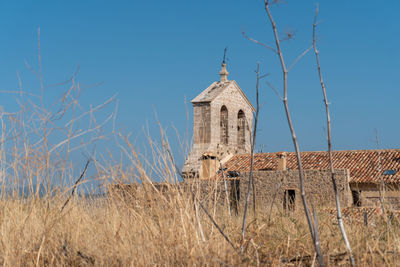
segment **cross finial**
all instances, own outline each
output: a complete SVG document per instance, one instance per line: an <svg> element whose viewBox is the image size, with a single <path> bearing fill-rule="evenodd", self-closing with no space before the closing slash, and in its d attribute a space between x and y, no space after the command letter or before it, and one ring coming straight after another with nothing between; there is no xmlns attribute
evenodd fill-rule
<svg viewBox="0 0 400 267"><path fill-rule="evenodd" d="M224 54L222 63L226 63L226 57L227 47L225 47L224 50Z"/></svg>

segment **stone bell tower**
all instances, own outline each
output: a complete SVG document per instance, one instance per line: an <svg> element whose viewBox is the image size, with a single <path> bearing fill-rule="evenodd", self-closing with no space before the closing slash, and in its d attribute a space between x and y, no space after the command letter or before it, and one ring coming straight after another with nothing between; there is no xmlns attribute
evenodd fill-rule
<svg viewBox="0 0 400 267"><path fill-rule="evenodd" d="M252 132L253 118L254 108L237 83L233 80L228 80L228 73L224 59L220 73L220 80L213 83L190 102L193 104L193 145L190 153L185 162L182 172L188 178L195 178L208 179L214 177L220 167L220 162L223 164L232 156L239 153L250 153L250 136Z"/></svg>

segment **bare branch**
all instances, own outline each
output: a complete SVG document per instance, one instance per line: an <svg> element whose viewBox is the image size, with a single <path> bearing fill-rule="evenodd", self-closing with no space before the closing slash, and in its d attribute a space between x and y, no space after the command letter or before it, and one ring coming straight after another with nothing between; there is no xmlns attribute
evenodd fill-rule
<svg viewBox="0 0 400 267"><path fill-rule="evenodd" d="M113 114L112 114L106 118L102 123L86 130L73 135L74 136L70 136L66 139L53 146L52 147L49 151L50 154L52 152L61 146L71 141L72 140L82 136L88 133L98 130L102 127L110 120L113 118Z"/></svg>
<svg viewBox="0 0 400 267"><path fill-rule="evenodd" d="M80 66L79 63L75 71L70 78L64 81L58 83L52 84L47 85L46 87L55 87L67 84L73 80L74 80L75 77L78 73L80 69Z"/></svg>
<svg viewBox="0 0 400 267"><path fill-rule="evenodd" d="M39 78L39 74L32 68L26 60L24 61L26 68L27 66L27 69L31 71L37 78Z"/></svg>
<svg viewBox="0 0 400 267"><path fill-rule="evenodd" d="M101 109L107 105L112 102L116 99L116 94L105 101L104 103L100 104L97 106L88 111L85 112L80 115L79 116L72 119L64 125L66 126L66 127L78 120L79 120L85 116L91 114L89 113L94 112Z"/></svg>
<svg viewBox="0 0 400 267"><path fill-rule="evenodd" d="M22 91L6 90L0 90L0 93L9 94L20 94L27 95L35 97L40 98L40 96L27 92Z"/></svg>
<svg viewBox="0 0 400 267"><path fill-rule="evenodd" d="M283 100L283 99L279 92L278 91L272 84L267 81L266 83L275 93L280 99L282 102Z"/></svg>
<svg viewBox="0 0 400 267"><path fill-rule="evenodd" d="M268 49L275 53L278 53L275 49L268 45L255 39L252 39L254 38L248 36L244 30L243 29L242 34L246 39L247 39Z"/></svg>
<svg viewBox="0 0 400 267"><path fill-rule="evenodd" d="M313 45L312 45L306 49L303 53L299 55L289 67L288 69L288 73L295 65L296 63L297 65L297 62L307 54L313 47Z"/></svg>

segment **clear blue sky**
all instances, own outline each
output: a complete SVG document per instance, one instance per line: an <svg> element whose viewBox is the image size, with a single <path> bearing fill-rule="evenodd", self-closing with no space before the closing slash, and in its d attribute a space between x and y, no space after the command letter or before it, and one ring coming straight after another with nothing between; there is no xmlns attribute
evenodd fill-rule
<svg viewBox="0 0 400 267"><path fill-rule="evenodd" d="M50 84L66 80L80 64L78 79L82 86L103 82L101 86L87 89L82 97L82 105L86 106L99 104L112 95L118 94L119 106L117 126L140 140L143 135L143 128L148 122L151 134L158 136L154 115L156 109L160 122L167 128L170 136L175 136L173 125L183 134L187 126L184 99L190 100L217 79L224 47L228 46L228 60L229 79L235 79L254 104L255 98L255 70L258 60L264 73L269 73L268 80L281 91L281 74L277 56L242 37L242 29L255 38L273 45L272 33L261 0L147 1L54 1L20 1L2 0L0 6L0 90L13 90L17 88L17 70L21 73L24 86L30 90L39 90L33 75L25 66L24 60L37 67L37 28L41 27L41 42L43 61L44 83ZM378 129L383 148L399 148L400 80L400 1L351 1L320 1L320 25L318 29L318 44L321 54L321 63L331 104L334 149L370 149L376 147L374 129ZM289 102L302 150L326 150L324 108L313 53L309 53L289 74ZM295 39L284 43L285 56L288 64L311 44L313 19L316 1L287 1L285 5L273 6L272 10L281 34L290 29L296 33ZM263 151L293 151L282 104L271 89L262 83L261 92L261 108L258 138L258 150L264 144ZM0 104L11 111L16 108L14 97L2 94ZM63 88L49 89L49 94L59 94Z"/></svg>

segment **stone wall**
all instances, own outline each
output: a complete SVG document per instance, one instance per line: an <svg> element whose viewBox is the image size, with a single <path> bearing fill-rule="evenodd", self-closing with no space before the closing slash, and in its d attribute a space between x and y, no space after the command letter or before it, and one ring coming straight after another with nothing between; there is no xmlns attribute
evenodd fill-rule
<svg viewBox="0 0 400 267"><path fill-rule="evenodd" d="M210 129L211 123L210 125L211 119L211 108L209 103L195 103L193 106L193 112L194 116L193 123L193 138L194 144L206 143L210 143L211 139L211 127Z"/></svg>
<svg viewBox="0 0 400 267"><path fill-rule="evenodd" d="M208 203L212 205L215 202L222 204L226 203L226 197L224 184L222 180L206 180L194 179L190 179L183 182L179 184L182 191L189 192L193 192L199 200L203 203ZM228 192L229 194L231 189L230 182L231 181L227 181L227 186Z"/></svg>
<svg viewBox="0 0 400 267"><path fill-rule="evenodd" d="M233 154L250 152L250 135L252 128L253 117L252 108L242 95L237 87L236 83L232 82L220 95L211 102L211 114L213 114L211 118L211 142L213 145L213 150L209 151L215 151L219 158L223 159L226 155ZM228 145L223 144L220 139L220 111L222 106L226 107L228 111ZM238 145L238 114L241 109L244 112L246 120L245 135L245 146L241 149Z"/></svg>
<svg viewBox="0 0 400 267"><path fill-rule="evenodd" d="M226 199L225 188L222 181L210 180L188 179L188 180L174 184L164 183L160 183L128 184L113 184L108 186L107 194L109 198L117 201L118 202L125 203L134 207L142 207L152 205L156 205L164 203L160 198L171 200L178 198L188 200L193 198L192 192L194 193L197 199L201 201L202 204L210 210L216 207L226 206ZM230 190L230 181L227 180L228 190Z"/></svg>
<svg viewBox="0 0 400 267"><path fill-rule="evenodd" d="M302 208L302 202L299 187L299 182L298 171L292 170L284 171L258 171L253 173L254 181L256 189L256 201L261 209L268 208L273 201L275 207L284 208L284 203L289 209L289 190L294 190L294 209ZM321 207L335 207L335 201L330 171L326 170L304 170L305 178L305 187L307 198L310 204L312 203L316 206ZM220 204L225 205L226 201L225 189L223 180L189 180L184 182L185 186L190 186L202 201L211 205L216 201ZM239 178L235 179L231 179L227 178L227 188L230 201L233 202L237 201L237 207L239 211L243 210L245 199L247 193L249 173L241 173ZM349 177L349 171L344 169L336 169L335 175L339 192L339 197L342 207L347 207L352 205L352 198L350 189L348 185Z"/></svg>
<svg viewBox="0 0 400 267"><path fill-rule="evenodd" d="M380 198L382 194L385 204L388 204L394 208L400 209L400 189L398 185L387 184L383 190L379 193L379 184L375 183L350 183L351 191L358 192L359 204L361 206L365 206L369 207L376 206L380 206Z"/></svg>
<svg viewBox="0 0 400 267"><path fill-rule="evenodd" d="M182 171L186 174L187 177L194 178L198 173L200 169L201 165L201 161L199 160L204 152L209 150L211 138L211 110L210 103L193 103L193 145L191 149L190 153L186 161Z"/></svg>
<svg viewBox="0 0 400 267"><path fill-rule="evenodd" d="M253 174L256 191L256 200L260 209L267 211L272 203L279 209L287 208L302 209L301 197L299 187L298 171L292 170L284 171L257 171ZM205 205L209 207L219 206L226 206L226 196L224 183L223 179L215 180L186 179L185 181L176 184L156 183L152 185L147 185L148 190L152 191L154 187L168 197L172 187L178 189L189 196L194 192L199 200ZM362 207L374 207L379 206L379 190L377 184L349 184L349 171L345 169L335 169L340 201L343 208L353 206L352 190L360 192L360 203ZM309 203L319 207L335 207L334 195L330 172L326 170L304 170L305 178L305 189ZM239 178L226 178L228 197L232 205L232 210L242 211L244 206L248 186L249 173L241 173ZM109 189L109 194L119 195L126 199L132 199L142 198L144 193L142 186L138 184L130 185L112 185ZM383 192L385 203L390 205L394 208L400 209L400 187L387 185L386 190ZM289 189L294 195L294 201L293 206L290 206L290 200Z"/></svg>
<svg viewBox="0 0 400 267"><path fill-rule="evenodd" d="M254 181L256 189L256 198L259 203L270 203L274 199L275 204L279 207L284 207L285 201L287 207L290 198L294 192L294 206L296 209L302 207L301 196L299 188L299 178L298 171L292 170L286 170L284 171L258 171L253 173ZM308 200L316 206L335 206L334 192L332 184L330 171L326 170L304 170L305 180L305 189ZM338 169L334 171L339 193L340 202L343 207L350 206L352 203L351 191L348 185L349 179L349 171L344 169ZM248 186L249 173L242 173L240 181L240 199L241 205L245 197Z"/></svg>

